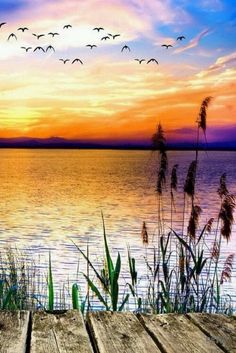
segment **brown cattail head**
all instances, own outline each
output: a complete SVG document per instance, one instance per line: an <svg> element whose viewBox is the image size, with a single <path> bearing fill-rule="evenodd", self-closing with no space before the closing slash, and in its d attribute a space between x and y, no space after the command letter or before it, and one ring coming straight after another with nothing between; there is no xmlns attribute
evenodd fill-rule
<svg viewBox="0 0 236 353"><path fill-rule="evenodd" d="M160 150L160 153L164 152L166 149L166 140L164 135L164 131L161 125L162 124L158 124L157 129L155 133L152 137L152 149L155 150Z"/></svg>
<svg viewBox="0 0 236 353"><path fill-rule="evenodd" d="M195 187L196 173L197 163L195 159L194 161L192 161L189 167L187 175L184 186L184 192L188 195L193 198L195 193Z"/></svg>
<svg viewBox="0 0 236 353"><path fill-rule="evenodd" d="M142 228L141 235L143 242L143 244L147 244L149 243L149 239L147 230L145 221L144 220Z"/></svg>
<svg viewBox="0 0 236 353"><path fill-rule="evenodd" d="M211 258L217 261L219 257L219 245L217 241L214 241L213 248L212 246L211 253Z"/></svg>
<svg viewBox="0 0 236 353"><path fill-rule="evenodd" d="M199 114L197 122L198 123L198 127L202 129L205 135L206 129L206 111L213 97L209 96L203 100L201 105Z"/></svg>
<svg viewBox="0 0 236 353"><path fill-rule="evenodd" d="M221 234L227 241L227 243L230 239L232 230L232 226L234 221L233 213L236 205L234 195L227 194L224 198L222 202L221 209L219 213L219 218L222 222L221 229Z"/></svg>
<svg viewBox="0 0 236 353"><path fill-rule="evenodd" d="M227 258L224 264L224 267L221 274L220 284L222 284L227 281L229 281L231 280L232 272L233 263L235 254L233 253L231 253Z"/></svg>
<svg viewBox="0 0 236 353"><path fill-rule="evenodd" d="M210 218L207 223L206 226L206 232L211 233L212 229L212 225L214 221L214 218Z"/></svg>
<svg viewBox="0 0 236 353"><path fill-rule="evenodd" d="M191 213L187 230L188 231L188 235L193 239L197 238L196 237L196 233L198 226L199 221L199 217L202 211L201 207L197 205L194 205L193 204Z"/></svg>
<svg viewBox="0 0 236 353"><path fill-rule="evenodd" d="M226 185L226 173L223 173L220 179L220 185L217 191L218 191L219 196L222 198L228 194L229 193Z"/></svg>

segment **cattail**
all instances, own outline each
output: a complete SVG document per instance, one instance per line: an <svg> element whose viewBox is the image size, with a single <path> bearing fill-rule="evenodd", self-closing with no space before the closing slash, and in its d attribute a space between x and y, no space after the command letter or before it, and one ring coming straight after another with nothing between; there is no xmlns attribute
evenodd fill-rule
<svg viewBox="0 0 236 353"><path fill-rule="evenodd" d="M141 235L143 242L143 244L147 244L149 243L149 239L147 230L145 221L144 220L142 228Z"/></svg>
<svg viewBox="0 0 236 353"><path fill-rule="evenodd" d="M221 234L227 241L228 242L231 236L232 228L232 227L234 220L233 214L236 204L234 195L227 194L224 198L222 202L221 209L219 213L219 218L222 222L221 230Z"/></svg>
<svg viewBox="0 0 236 353"><path fill-rule="evenodd" d="M196 237L196 233L198 226L199 221L199 217L202 211L201 207L197 205L194 205L192 208L192 209L191 213L187 230L188 231L188 235L193 239L197 238Z"/></svg>
<svg viewBox="0 0 236 353"><path fill-rule="evenodd" d="M219 245L217 241L214 241L213 248L212 246L211 253L211 258L217 261L219 257Z"/></svg>
<svg viewBox="0 0 236 353"><path fill-rule="evenodd" d="M187 175L184 186L184 192L188 195L193 198L195 193L195 185L196 173L197 163L195 159L194 161L192 161L189 167Z"/></svg>
<svg viewBox="0 0 236 353"><path fill-rule="evenodd" d="M210 218L207 223L206 226L206 232L211 233L212 229L212 225L214 221L214 218Z"/></svg>
<svg viewBox="0 0 236 353"><path fill-rule="evenodd" d="M222 197L227 195L229 193L226 185L226 173L223 173L220 179L220 185L217 191L218 191L219 196L222 198Z"/></svg>
<svg viewBox="0 0 236 353"><path fill-rule="evenodd" d="M231 280L232 272L233 263L235 254L233 253L231 253L227 258L224 264L224 267L221 274L220 284L222 284L227 281L229 281Z"/></svg>
<svg viewBox="0 0 236 353"><path fill-rule="evenodd" d="M200 109L199 115L197 120L198 126L198 127L202 129L205 135L206 129L206 110L211 101L213 97L209 96L208 95L202 102Z"/></svg>

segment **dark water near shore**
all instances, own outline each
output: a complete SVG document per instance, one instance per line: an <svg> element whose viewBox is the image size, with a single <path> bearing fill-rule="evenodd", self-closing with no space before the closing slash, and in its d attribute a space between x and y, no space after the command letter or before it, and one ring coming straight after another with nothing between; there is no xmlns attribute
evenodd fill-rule
<svg viewBox="0 0 236 353"><path fill-rule="evenodd" d="M109 243L115 253L119 250L126 259L127 245L131 246L132 254L139 262L139 273L144 275L143 257L148 250L144 248L140 237L142 222L146 221L150 238L156 241L157 217L157 201L155 193L157 156L147 151L80 150L15 150L1 149L0 154L0 249L9 244L25 249L36 258L40 254L42 266L47 266L48 253L51 249L54 276L58 286L69 278L73 282L76 277L78 254L71 239L84 249L89 242L91 256L97 261L103 253L101 210L104 214ZM201 223L205 224L210 217L218 217L220 202L217 192L220 176L226 171L228 189L236 195L236 152L201 152L197 180L197 202L202 208ZM176 209L173 216L174 229L179 230L182 220L183 198L183 186L189 164L194 158L194 152L176 152L172 151L168 153L170 172L174 164L178 163L179 185L176 197ZM232 238L228 245L224 240L222 250L222 263L229 254L236 251L236 228L234 224ZM163 204L166 229L170 224L170 202L169 194L166 190ZM236 287L236 277L234 269L232 283L226 285L225 291L234 294ZM85 264L80 260L80 271L85 270ZM209 248L213 239L209 237Z"/></svg>

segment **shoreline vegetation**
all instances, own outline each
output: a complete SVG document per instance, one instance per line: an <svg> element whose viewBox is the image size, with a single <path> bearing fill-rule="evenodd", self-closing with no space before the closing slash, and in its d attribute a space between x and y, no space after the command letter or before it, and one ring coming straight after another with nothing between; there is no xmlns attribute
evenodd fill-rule
<svg viewBox="0 0 236 353"><path fill-rule="evenodd" d="M110 311L119 311L128 310L147 313L178 313L201 312L233 314L234 304L229 293L223 294L224 283L230 281L235 254L231 252L222 263L221 254L222 241L230 242L236 204L234 195L227 189L226 174L222 175L219 181L218 195L220 201L217 219L210 218L202 228L199 227L202 210L197 200L196 184L199 160L200 142L200 135L207 141L206 133L207 127L207 110L213 97L206 97L201 104L197 122L195 150L195 157L190 164L186 177L183 190L184 198L181 232L176 232L173 228L173 217L175 209L175 193L178 187L178 164L174 165L169 177L168 174L168 148L163 127L159 123L152 139L152 152L157 158L156 190L153 191L157 201L156 235L151 240L146 225L143 221L141 236L143 244L146 269L145 284L145 293L140 288L140 278L137 268L137 260L132 255L132 249L128 248L127 253L129 278L125 280L121 275L124 261L118 252L116 259L112 258L103 214L101 214L103 230L104 256L100 266L94 264L89 253L89 244L86 249L82 249L74 242L75 249L85 262L87 267L86 273L80 274L78 282L63 288L59 295L55 293L55 286L53 274L53 263L49 253L48 270L48 275L43 277L34 262L16 250L8 249L0 259L0 309L5 310L32 309L46 309L51 311L59 308L64 309L70 299L70 307L79 310L83 313L94 309L94 298L99 304L99 308ZM171 209L171 216L169 228L164 224L163 197L164 192L168 192ZM87 285L87 293L83 297L80 288L82 281ZM146 248L152 245L152 255L147 255ZM210 234L213 239L213 243L209 243ZM190 214L187 205L191 206Z"/></svg>

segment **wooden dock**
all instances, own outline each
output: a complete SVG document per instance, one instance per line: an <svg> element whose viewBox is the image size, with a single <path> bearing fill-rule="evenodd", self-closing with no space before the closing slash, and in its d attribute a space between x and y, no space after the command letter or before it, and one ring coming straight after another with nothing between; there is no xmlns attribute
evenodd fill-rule
<svg viewBox="0 0 236 353"><path fill-rule="evenodd" d="M152 315L136 315L132 313L93 312L88 314L86 324L79 312L71 310L64 312L52 312L54 313L20 311L16 312L0 311L0 353L106 353L183 353L187 352L194 353L219 353L225 352L236 353L236 318L217 314L198 314L178 315L174 314Z"/></svg>

